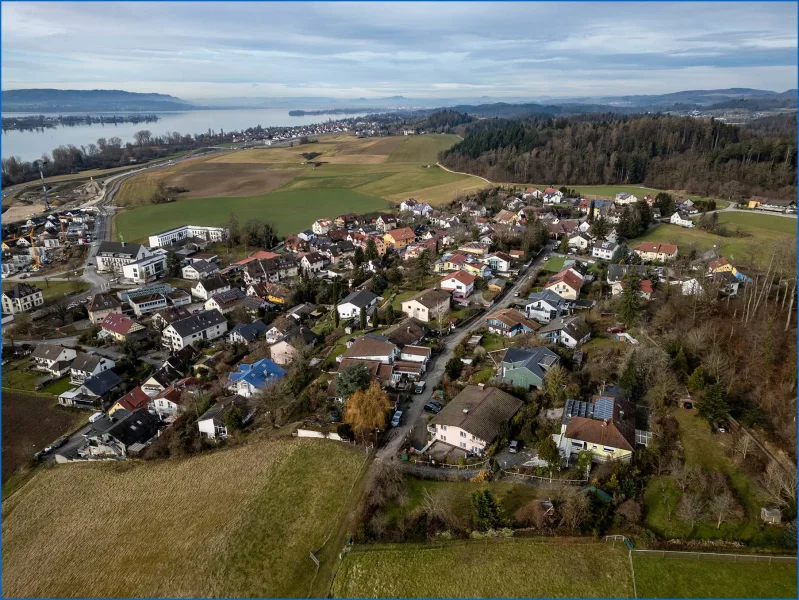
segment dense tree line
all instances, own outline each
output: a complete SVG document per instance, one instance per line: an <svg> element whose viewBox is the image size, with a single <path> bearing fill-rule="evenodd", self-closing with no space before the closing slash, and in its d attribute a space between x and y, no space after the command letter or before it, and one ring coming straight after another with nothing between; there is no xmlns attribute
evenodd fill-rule
<svg viewBox="0 0 799 600"><path fill-rule="evenodd" d="M468 126L466 139L444 153L443 163L454 170L472 172L493 180L532 183L566 182L570 184L643 184L650 187L685 190L702 195L716 195L737 199L752 195L788 198L796 195L797 144L795 135L764 136L711 120L657 116L630 117L596 114L553 119L542 117L516 121L504 120L484 120Z"/></svg>
<svg viewBox="0 0 799 600"><path fill-rule="evenodd" d="M430 115L422 124L422 128L431 131L443 131L464 124L471 123L474 119L467 114L458 112L453 110L441 110Z"/></svg>

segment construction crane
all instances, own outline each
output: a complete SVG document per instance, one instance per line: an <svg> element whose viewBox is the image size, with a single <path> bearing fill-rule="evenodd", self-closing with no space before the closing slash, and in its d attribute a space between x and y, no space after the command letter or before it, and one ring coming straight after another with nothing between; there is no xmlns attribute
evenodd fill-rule
<svg viewBox="0 0 799 600"><path fill-rule="evenodd" d="M33 163L38 167L43 187L44 198L45 206L45 211L48 212L52 210L49 202L45 180L43 172L43 166L47 164L47 162L42 160L38 160Z"/></svg>
<svg viewBox="0 0 799 600"><path fill-rule="evenodd" d="M34 235L36 229L32 227L27 233L22 233L8 239L3 240L3 244L9 245L12 243L24 238L29 239L31 250L33 264L37 269L41 267L42 263L36 251Z"/></svg>

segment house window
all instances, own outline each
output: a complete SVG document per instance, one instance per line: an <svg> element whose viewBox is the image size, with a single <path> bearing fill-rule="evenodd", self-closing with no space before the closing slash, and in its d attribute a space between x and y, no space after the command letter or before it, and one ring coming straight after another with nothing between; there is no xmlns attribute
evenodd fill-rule
<svg viewBox="0 0 799 600"><path fill-rule="evenodd" d="M613 448L603 447L603 449L605 452L612 453L614 452L614 450Z"/></svg>
<svg viewBox="0 0 799 600"><path fill-rule="evenodd" d="M467 436L466 432L462 431L460 433L460 437L465 437L463 438L467 437Z"/></svg>
<svg viewBox="0 0 799 600"><path fill-rule="evenodd" d="M461 442L460 445L462 448L466 448L466 444L465 442Z"/></svg>
<svg viewBox="0 0 799 600"><path fill-rule="evenodd" d="M447 427L446 425L440 425L440 426L442 430L446 431Z"/></svg>
<svg viewBox="0 0 799 600"><path fill-rule="evenodd" d="M446 436L442 435L441 437L442 441L446 441Z"/></svg>

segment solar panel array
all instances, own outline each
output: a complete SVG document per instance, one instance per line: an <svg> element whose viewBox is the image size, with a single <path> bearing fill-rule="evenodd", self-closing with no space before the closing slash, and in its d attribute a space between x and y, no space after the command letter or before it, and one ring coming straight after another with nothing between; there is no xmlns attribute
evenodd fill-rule
<svg viewBox="0 0 799 600"><path fill-rule="evenodd" d="M614 411L614 398L603 396L597 399L594 403L593 418L602 420L607 419L612 419Z"/></svg>
<svg viewBox="0 0 799 600"><path fill-rule="evenodd" d="M593 415L592 406L586 402L573 399L568 399L566 403L565 414L574 417L584 417L591 418Z"/></svg>

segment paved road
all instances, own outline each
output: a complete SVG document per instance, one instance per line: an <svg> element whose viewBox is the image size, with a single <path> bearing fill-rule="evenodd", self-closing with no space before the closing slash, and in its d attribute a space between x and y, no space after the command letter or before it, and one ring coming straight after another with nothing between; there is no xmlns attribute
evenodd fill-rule
<svg viewBox="0 0 799 600"><path fill-rule="evenodd" d="M515 293L521 291L531 279L535 279L552 248L550 243L533 261L530 265L521 275L518 280L496 304L469 325L441 339L443 348L427 372L425 391L421 394L414 396L410 406L403 413L403 424L391 430L388 443L377 451L376 459L389 459L398 453L404 440L410 433L412 428L422 416L424 406L431 398L433 389L438 385L444 373L445 364L454 356L454 349L464 340L471 336L473 331L484 326L486 317L499 310L508 307L516 300Z"/></svg>

